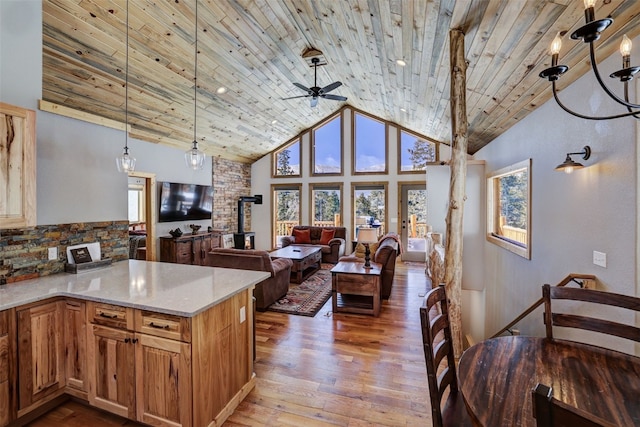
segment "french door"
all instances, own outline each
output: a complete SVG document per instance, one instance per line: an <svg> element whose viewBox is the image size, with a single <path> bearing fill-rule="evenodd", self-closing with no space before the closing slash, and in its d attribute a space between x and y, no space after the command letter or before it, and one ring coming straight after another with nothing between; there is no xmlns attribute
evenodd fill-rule
<svg viewBox="0 0 640 427"><path fill-rule="evenodd" d="M412 261L425 262L426 258L426 238L427 226L426 222L427 214L427 198L426 183L410 183L407 184L399 183L400 203L401 229L401 239L403 247L402 261Z"/></svg>

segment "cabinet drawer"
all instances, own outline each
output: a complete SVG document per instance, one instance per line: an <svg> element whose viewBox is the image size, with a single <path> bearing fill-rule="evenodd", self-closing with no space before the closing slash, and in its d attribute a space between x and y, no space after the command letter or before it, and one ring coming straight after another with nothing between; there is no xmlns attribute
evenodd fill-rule
<svg viewBox="0 0 640 427"><path fill-rule="evenodd" d="M150 335L187 342L191 342L191 324L189 318L146 311L144 310L136 310L135 315L135 331Z"/></svg>
<svg viewBox="0 0 640 427"><path fill-rule="evenodd" d="M99 303L89 302L87 307L88 311L87 315L92 323L103 325L120 329L124 329L133 330L133 309L123 307L104 303Z"/></svg>
<svg viewBox="0 0 640 427"><path fill-rule="evenodd" d="M359 295L372 295L377 290L378 278L377 276L370 276L350 274L338 274L334 277L335 283L335 288L336 292L341 293Z"/></svg>

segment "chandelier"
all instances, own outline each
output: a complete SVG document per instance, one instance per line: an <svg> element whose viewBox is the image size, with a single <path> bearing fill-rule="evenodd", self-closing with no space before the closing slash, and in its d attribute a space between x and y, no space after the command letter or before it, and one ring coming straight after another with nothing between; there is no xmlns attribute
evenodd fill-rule
<svg viewBox="0 0 640 427"><path fill-rule="evenodd" d="M129 154L128 141L128 133L129 129L128 120L128 88L129 54L129 1L127 0L126 7L126 58L125 81L125 144L122 155L116 158L116 163L118 172L125 173L129 173L134 171L136 162L136 158Z"/></svg>
<svg viewBox="0 0 640 427"><path fill-rule="evenodd" d="M195 53L194 76L194 138L192 144L193 144L191 149L185 152L185 162L188 167L194 170L200 170L204 168L205 153L198 149L197 136L197 104L196 100L197 94L197 69L198 47L198 28L197 24L198 18L198 1L196 0L195 9Z"/></svg>
<svg viewBox="0 0 640 427"><path fill-rule="evenodd" d="M556 83L560 76L568 71L569 67L564 65L558 65L558 57L561 47L561 33L557 34L551 45L552 63L550 67L542 71L538 76L549 80L552 84L553 96L560 107L568 113L580 118L591 120L604 120L620 118L630 116L640 119L640 105L629 102L629 91L628 84L640 70L640 67L630 65L630 57L632 42L625 34L620 45L620 52L622 56L622 69L610 74L610 78L619 79L623 84L624 98L619 97L609 89L602 79L598 69L595 55L594 42L600 38L601 33L613 23L613 19L607 18L596 20L594 8L596 0L584 0L586 24L579 28L570 35L572 40L581 40L585 43L589 43L591 67L599 84L608 96L627 110L627 112L606 116L590 116L572 111L561 102L557 94Z"/></svg>

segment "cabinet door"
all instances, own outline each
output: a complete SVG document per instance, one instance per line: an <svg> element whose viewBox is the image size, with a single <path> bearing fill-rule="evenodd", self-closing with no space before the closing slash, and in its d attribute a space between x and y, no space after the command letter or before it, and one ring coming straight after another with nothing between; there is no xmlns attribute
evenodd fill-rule
<svg viewBox="0 0 640 427"><path fill-rule="evenodd" d="M139 340L136 344L136 372L137 420L155 426L191 426L192 404L191 369L191 348L190 344L142 334L135 334ZM204 395L200 399L207 399Z"/></svg>
<svg viewBox="0 0 640 427"><path fill-rule="evenodd" d="M199 265L208 265L208 259L209 253L212 248L212 240L211 235L205 235L201 237L197 237L193 239L194 249L194 264Z"/></svg>
<svg viewBox="0 0 640 427"><path fill-rule="evenodd" d="M175 243L175 255L176 263L183 264L192 264L194 259L194 249L191 238L186 240L180 240Z"/></svg>
<svg viewBox="0 0 640 427"><path fill-rule="evenodd" d="M8 311L2 311L0 314L0 426L5 426L9 423L11 411L9 395L10 352L9 343L9 338Z"/></svg>
<svg viewBox="0 0 640 427"><path fill-rule="evenodd" d="M62 307L62 302L56 301L17 311L19 398L18 408L23 409L56 392L65 386L63 338L61 317Z"/></svg>
<svg viewBox="0 0 640 427"><path fill-rule="evenodd" d="M86 303L81 301L67 300L65 304L63 323L64 323L65 345L65 364L66 382L69 393L86 399L87 384L86 351ZM82 393L74 393L75 389Z"/></svg>
<svg viewBox="0 0 640 427"><path fill-rule="evenodd" d="M89 325L88 344L89 389L88 396L90 404L127 418L134 419L135 415L134 361L135 349L132 332L96 325Z"/></svg>

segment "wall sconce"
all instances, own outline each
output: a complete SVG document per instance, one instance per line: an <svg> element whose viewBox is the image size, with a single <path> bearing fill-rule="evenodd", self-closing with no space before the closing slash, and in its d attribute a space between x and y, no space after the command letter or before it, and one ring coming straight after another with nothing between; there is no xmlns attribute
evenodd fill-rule
<svg viewBox="0 0 640 427"><path fill-rule="evenodd" d="M575 162L571 159L570 155L581 155L583 160L587 160L590 158L591 150L589 146L585 146L581 152L567 153L565 161L554 169L558 171L563 171L568 174L573 172L573 170L583 168L584 166L583 164Z"/></svg>

